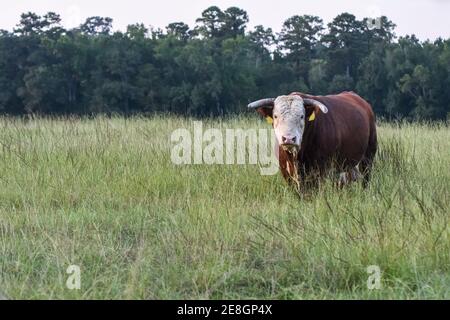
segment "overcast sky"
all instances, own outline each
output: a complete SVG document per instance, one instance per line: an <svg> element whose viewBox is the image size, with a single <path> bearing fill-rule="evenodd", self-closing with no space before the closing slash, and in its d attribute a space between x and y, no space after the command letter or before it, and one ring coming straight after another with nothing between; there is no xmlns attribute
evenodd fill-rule
<svg viewBox="0 0 450 320"><path fill-rule="evenodd" d="M284 20L289 17L296 14L308 14L320 16L328 24L338 13L349 12L360 18L377 15L385 15L397 24L396 35L416 34L422 40L429 39L433 40L439 37L450 38L450 0L312 0L274 0L270 1L262 0L218 0L214 1L200 0L128 0L124 1L100 0L15 0L3 2L3 7L0 11L0 29L11 30L17 23L21 13L30 11L42 14L48 11L53 11L62 15L64 27L73 27L78 25L90 16L108 16L114 19L114 28L122 30L129 24L140 22L145 24L163 28L171 22L183 21L192 27L203 10L212 5L216 5L223 9L232 6L237 6L247 11L250 17L250 27L261 24L279 31Z"/></svg>

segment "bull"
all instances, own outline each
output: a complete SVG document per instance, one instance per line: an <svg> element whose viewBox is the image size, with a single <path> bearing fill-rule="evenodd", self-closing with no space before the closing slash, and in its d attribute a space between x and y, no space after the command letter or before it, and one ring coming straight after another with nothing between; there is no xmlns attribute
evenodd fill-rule
<svg viewBox="0 0 450 320"><path fill-rule="evenodd" d="M336 95L316 96L295 92L285 96L259 100L249 104L248 107L255 110L272 123L276 139L279 164L283 177L290 182L294 182L300 187L300 181L305 180L316 182L333 168L340 173L339 185L356 180L362 176L364 187L368 184L377 148L376 120L371 105L357 94L352 92L344 92Z"/></svg>

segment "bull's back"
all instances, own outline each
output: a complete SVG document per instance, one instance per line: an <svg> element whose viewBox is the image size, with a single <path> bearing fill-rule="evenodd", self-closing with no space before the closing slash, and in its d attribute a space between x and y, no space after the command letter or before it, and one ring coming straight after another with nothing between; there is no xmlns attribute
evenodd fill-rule
<svg viewBox="0 0 450 320"><path fill-rule="evenodd" d="M323 158L332 158L337 161L339 165L349 168L357 165L363 158L367 150L371 133L371 123L374 119L373 111L368 103L363 99L354 93L345 93L334 95L319 97L314 97L328 107L328 114L322 114L318 122L317 126L320 143L324 152L321 156Z"/></svg>

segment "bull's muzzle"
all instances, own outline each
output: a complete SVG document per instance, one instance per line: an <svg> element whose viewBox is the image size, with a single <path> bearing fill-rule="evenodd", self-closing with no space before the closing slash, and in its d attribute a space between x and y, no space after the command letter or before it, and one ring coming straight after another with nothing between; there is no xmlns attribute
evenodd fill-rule
<svg viewBox="0 0 450 320"><path fill-rule="evenodd" d="M300 146L298 144L294 144L291 143L287 144L282 144L281 146L283 150L291 154L295 154L299 152Z"/></svg>

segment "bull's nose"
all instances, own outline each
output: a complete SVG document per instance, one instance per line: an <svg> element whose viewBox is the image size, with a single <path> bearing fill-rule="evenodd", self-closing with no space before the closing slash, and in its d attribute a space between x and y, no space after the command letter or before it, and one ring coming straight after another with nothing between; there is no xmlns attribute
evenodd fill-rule
<svg viewBox="0 0 450 320"><path fill-rule="evenodd" d="M282 142L285 144L295 144L297 139L296 138L295 136L282 136Z"/></svg>

